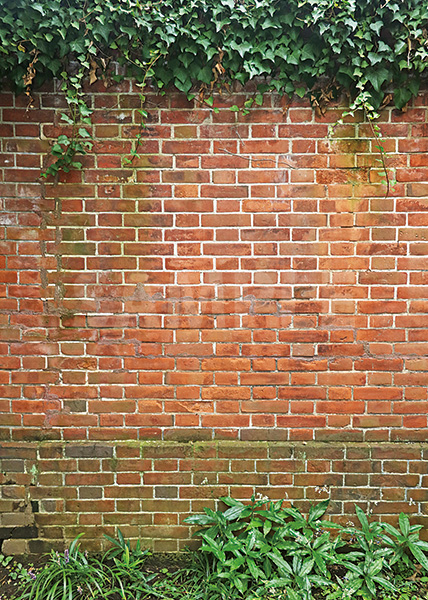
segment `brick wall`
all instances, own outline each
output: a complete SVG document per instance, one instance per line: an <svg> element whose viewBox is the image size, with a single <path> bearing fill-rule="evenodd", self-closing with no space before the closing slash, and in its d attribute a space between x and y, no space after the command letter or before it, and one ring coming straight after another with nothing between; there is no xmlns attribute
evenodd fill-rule
<svg viewBox="0 0 428 600"><path fill-rule="evenodd" d="M372 511L389 516L403 509L423 514L426 490L424 453L427 432L428 216L428 95L420 95L406 113L384 108L380 121L389 168L398 181L387 198L371 129L366 123L352 120L328 133L343 111L335 106L319 117L303 100L292 104L272 94L246 117L228 109L244 102L245 94L215 99L220 112L187 101L182 95L147 93L147 127L141 131L143 142L130 166L125 160L139 131L139 96L130 80L114 87L92 86L94 153L83 158L84 170L63 175L59 183L38 181L51 139L63 131L59 124L63 98L51 88L35 95L36 107L26 111L26 98L0 93L0 251L0 431L3 455L1 537L41 538L31 546L72 536L86 526L92 540L117 525L158 543L158 549L175 548L189 537L180 517L226 491L247 498L253 491L308 501L328 484L334 503L332 513L347 514L352 500L379 502ZM303 443L315 453L314 460L300 458ZM193 442L201 442L206 455L196 458ZM133 498L126 511L119 498Z"/></svg>
<svg viewBox="0 0 428 600"><path fill-rule="evenodd" d="M311 503L330 497L329 518L343 524L350 520L356 521L354 503L358 504L370 515L395 524L400 511L413 515L413 522L427 525L428 479L426 472L427 449L418 444L382 444L306 442L238 442L234 441L186 442L147 441L143 442L68 443L43 442L36 446L30 443L2 443L1 467L5 475L0 502L1 518L0 534L5 540L2 550L7 553L40 552L62 547L62 539L71 539L84 530L86 548L98 550L103 542L102 533L113 535L118 526L126 537L141 539L144 545L158 551L176 551L192 544L192 529L182 522L187 515L201 512L205 506L216 508L216 498L229 494L236 498L247 499L254 493L285 500L306 511Z"/></svg>

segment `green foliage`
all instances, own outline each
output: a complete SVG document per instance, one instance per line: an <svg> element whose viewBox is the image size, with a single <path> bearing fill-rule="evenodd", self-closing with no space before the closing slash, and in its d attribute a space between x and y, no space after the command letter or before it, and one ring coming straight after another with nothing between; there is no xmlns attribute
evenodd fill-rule
<svg viewBox="0 0 428 600"><path fill-rule="evenodd" d="M229 508L223 512L205 509L205 514L189 516L185 522L203 527L195 534L202 538L201 552L208 558L202 567L205 572L207 591L211 597L223 600L246 597L261 598L276 590L284 592L293 600L308 600L322 592L328 600L345 599L356 595L374 599L381 589L392 594L397 592L396 580L401 580L393 566L405 564L415 569L414 557L419 556L417 562L428 571L428 561L424 551L428 550L428 544L418 539L420 526L410 526L407 515L400 514L400 532L388 524L374 522L370 523L362 510L356 506L356 512L360 527L355 526L344 528L322 519L328 508L328 499L311 507L307 519L296 507L284 508L282 501L272 502L264 498L257 500L253 497L251 504L247 505L231 498L221 498ZM337 567L343 571L344 577L332 576ZM331 535L334 529L339 530L339 535Z"/></svg>
<svg viewBox="0 0 428 600"><path fill-rule="evenodd" d="M383 541L387 547L391 548L391 557L390 564L393 565L403 563L408 567L415 570L415 561L421 565L424 570L428 571L428 561L425 552L428 551L428 543L419 539L419 532L423 527L420 525L410 525L408 516L401 512L399 519L399 530L387 523L383 525L385 533L392 537L384 536Z"/></svg>
<svg viewBox="0 0 428 600"><path fill-rule="evenodd" d="M384 529L384 524L377 522L370 523L361 508L356 507L356 512L361 528L352 527L345 529L343 533L350 535L353 551L346 555L346 559L341 562L348 570L347 578L341 585L343 594L350 596L359 591L365 597L375 596L379 586L390 591L397 591L389 579L390 575L390 563L388 559L391 553L389 549L385 549L381 544L385 542Z"/></svg>
<svg viewBox="0 0 428 600"><path fill-rule="evenodd" d="M79 548L80 534L62 554L52 551L48 561L42 570L37 573L18 600L73 600L78 597L84 600L99 598L108 598L110 585L106 567L93 557L88 557L86 553L82 553Z"/></svg>
<svg viewBox="0 0 428 600"><path fill-rule="evenodd" d="M420 77L426 68L428 49L424 33L428 18L427 4L418 0L336 0L240 0L165 0L161 2L130 0L125 2L93 0L41 0L37 2L1 0L0 50L3 55L0 74L12 80L18 89L24 90L28 66L33 62L34 78L39 81L73 71L74 62L89 73L102 68L113 58L128 67L141 82L154 55L163 57L151 69L153 78L161 88L171 83L188 94L194 83L209 85L216 77L245 83L255 77L267 78L269 87L280 91L303 94L314 87L320 77L334 79L356 96L361 90L369 91L375 107L380 105L386 88L391 85L396 89L396 105L401 106L418 91Z"/></svg>
<svg viewBox="0 0 428 600"><path fill-rule="evenodd" d="M62 118L71 120L72 134L57 141L52 150L56 163L48 168L47 174L55 175L60 170L79 166L73 158L90 150L90 143L79 124L88 124L91 111L81 94L83 77L88 76L91 83L100 78L119 78L109 66L117 63L139 82L144 82L148 76L159 90L171 84L191 97L193 90L200 91L208 106L212 106L212 90L234 81L244 84L257 77L260 92L242 109L245 114L254 102L260 105L263 92L268 90L308 97L317 105L323 86L347 90L356 108L364 102L375 111L381 106L387 92L392 90L396 107L401 109L418 91L428 63L427 25L428 21L428 4L420 0L125 0L36 0L0 0L0 79L10 80L17 91L25 91L31 99L31 88L54 77L62 80L69 108Z"/></svg>
<svg viewBox="0 0 428 600"><path fill-rule="evenodd" d="M249 506L230 498L221 498L229 508L224 512L205 509L205 514L187 517L184 522L206 526L196 534L204 540L200 550L209 557L210 569L206 587L213 597L227 598L250 597L263 597L271 590L279 588L285 591L292 600L298 599L309 600L312 587L330 586L331 576L327 566L339 560L337 550L344 544L339 537L332 539L329 532L321 530L324 525L335 526L321 521L327 509L328 501L324 501L311 508L306 519L297 508L283 508L283 501L271 502L264 498L257 499L253 498Z"/></svg>
<svg viewBox="0 0 428 600"><path fill-rule="evenodd" d="M64 93L70 112L61 114L61 121L66 125L71 127L70 135L63 134L59 136L51 149L51 154L56 160L47 167L44 177L51 175L55 177L61 170L68 172L73 168L80 169L83 165L75 159L76 154L85 154L92 149L93 146L91 133L87 129L91 127L91 115L93 111L86 104L81 88L81 84L83 76L83 71L81 68L77 74L68 77L66 72L60 73L63 79L61 88Z"/></svg>
<svg viewBox="0 0 428 600"><path fill-rule="evenodd" d="M149 575L143 571L143 565L150 551L141 549L140 540L133 549L130 542L125 540L120 530L118 530L118 540L106 535L104 536L114 545L111 549L107 551L103 558L103 563L112 563L110 570L113 579L112 592L117 592L122 600L139 600L150 591L148 583L154 576L153 574Z"/></svg>

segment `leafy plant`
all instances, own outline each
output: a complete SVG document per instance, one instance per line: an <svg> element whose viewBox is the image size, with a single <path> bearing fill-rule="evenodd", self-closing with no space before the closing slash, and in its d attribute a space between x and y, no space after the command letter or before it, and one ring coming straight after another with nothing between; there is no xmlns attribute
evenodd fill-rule
<svg viewBox="0 0 428 600"><path fill-rule="evenodd" d="M48 166L42 176L46 178L48 175L57 176L60 171L69 172L72 168L81 169L82 163L74 159L77 154L84 155L93 148L92 136L87 127L92 125L90 117L93 111L86 104L81 88L81 81L83 77L83 69L73 76L68 77L66 72L60 73L63 79L61 89L65 93L65 97L69 110L68 114L64 112L61 115L61 120L63 124L70 127L70 134L61 134L51 148L51 154L56 160Z"/></svg>
<svg viewBox="0 0 428 600"><path fill-rule="evenodd" d="M213 595L217 594L224 598L240 596L248 594L263 595L269 588L284 587L291 596L299 595L303 598L309 598L311 586L330 585L327 564L335 559L340 540L330 540L330 534L319 530L325 523L321 521L327 509L327 501L311 508L307 519L295 508L283 508L283 501L273 502L263 498L257 500L253 497L250 505L246 505L230 497L221 499L229 508L224 512L205 509L205 514L191 516L184 520L188 523L206 526L196 534L204 540L200 550L208 556L211 568L208 580L208 587Z"/></svg>
<svg viewBox="0 0 428 600"><path fill-rule="evenodd" d="M428 543L419 539L419 531L424 527L421 525L410 525L409 518L406 514L402 513L399 516L399 530L388 523L382 524L384 531L395 539L391 539L386 536L383 537L383 541L391 550L390 566L402 563L414 570L416 566L415 561L420 564L425 571L428 571L428 560L425 554L428 550Z"/></svg>
<svg viewBox="0 0 428 600"><path fill-rule="evenodd" d="M361 508L355 507L359 526L341 527L323 519L328 507L328 499L311 507L306 518L296 507L283 507L283 501L272 502L265 498L253 499L248 506L232 498L220 499L229 507L224 512L205 509L205 514L189 516L184 522L203 526L196 534L203 540L200 550L207 558L203 565L210 595L223 598L258 597L284 592L293 600L311 600L316 589L330 600L349 598L356 595L372 599L382 591L395 594L402 584L393 567L402 563L414 566L413 558L417 560L423 569L428 569L428 560L424 552L428 549L428 544L418 539L421 526L410 526L408 517L402 514L399 519L400 531L387 524L369 521ZM335 568L341 570L342 576L331 576ZM338 529L338 535L330 535L334 528Z"/></svg>
<svg viewBox="0 0 428 600"><path fill-rule="evenodd" d="M357 559L368 554L376 558L381 554L385 557L385 549L380 547L381 544L386 542L387 538L384 534L384 524L376 521L369 522L364 512L359 506L355 507L357 517L361 527L360 529L354 526L349 527L344 529L342 533L346 535L350 536L351 547L359 549L351 553L349 556ZM386 554L391 554L387 549Z"/></svg>
<svg viewBox="0 0 428 600"><path fill-rule="evenodd" d="M71 600L77 598L84 600L106 598L111 594L109 580L107 576L105 567L96 559L80 551L80 545L79 541L81 534L72 541L69 548L65 550L63 554L51 551L48 561L42 570L37 573L23 593L19 596L19 600Z"/></svg>
<svg viewBox="0 0 428 600"><path fill-rule="evenodd" d="M280 578L269 581L269 588L279 588L286 589L288 595L292 600L296 600L300 598L307 599L312 598L312 587L330 586L331 582L313 572L314 560L304 560L296 555L294 555L290 566L287 562L287 567L284 569Z"/></svg>
<svg viewBox="0 0 428 600"><path fill-rule="evenodd" d="M138 600L149 590L148 582L155 577L155 574L148 574L143 571L144 562L149 555L149 551L141 548L140 540L133 549L129 540L125 540L121 531L118 529L118 538L117 540L107 535L103 536L113 544L113 548L107 551L103 558L103 564L107 561L113 561L110 570L113 580L113 592L117 592L123 600L129 600L133 599Z"/></svg>
<svg viewBox="0 0 428 600"><path fill-rule="evenodd" d="M349 597L359 591L366 596L376 596L377 590L377 584L389 591L396 591L395 587L383 574L385 567L385 561L384 557L374 557L372 554L368 553L364 555L362 560L355 563L347 561L343 561L343 565L349 569L343 588L345 595Z"/></svg>

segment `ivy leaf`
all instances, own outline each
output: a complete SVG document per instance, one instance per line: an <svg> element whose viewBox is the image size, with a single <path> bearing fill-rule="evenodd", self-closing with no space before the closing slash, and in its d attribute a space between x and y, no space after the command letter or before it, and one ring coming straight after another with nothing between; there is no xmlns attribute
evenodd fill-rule
<svg viewBox="0 0 428 600"><path fill-rule="evenodd" d="M383 26L383 22L380 20L370 24L370 29L371 29L376 32L377 35L379 35L381 30Z"/></svg>
<svg viewBox="0 0 428 600"><path fill-rule="evenodd" d="M265 20L261 22L261 28L263 29L272 28L277 29L280 27L279 24L272 19L270 18L266 18Z"/></svg>
<svg viewBox="0 0 428 600"><path fill-rule="evenodd" d="M411 98L412 96L412 92L407 88L402 87L394 89L394 103L396 107L396 108L401 109L406 105Z"/></svg>
<svg viewBox="0 0 428 600"><path fill-rule="evenodd" d="M315 56L314 47L310 44L305 44L302 49L301 52L301 56L302 60L306 60L308 59L315 60Z"/></svg>
<svg viewBox="0 0 428 600"><path fill-rule="evenodd" d="M374 65L382 61L382 56L376 53L372 52L368 52L368 57L371 64Z"/></svg>
<svg viewBox="0 0 428 600"><path fill-rule="evenodd" d="M61 156L63 153L64 152L62 147L59 143L55 143L52 147L51 152L54 156Z"/></svg>
<svg viewBox="0 0 428 600"><path fill-rule="evenodd" d="M345 17L343 21L345 25L351 29L353 32L358 27L358 23L354 20L349 17Z"/></svg>
<svg viewBox="0 0 428 600"><path fill-rule="evenodd" d="M87 117L91 115L93 111L83 103L82 102L79 106L79 110L82 117Z"/></svg>
<svg viewBox="0 0 428 600"><path fill-rule="evenodd" d="M190 54L185 52L186 53L182 53L179 58L180 62L186 67L186 70L189 66L194 60L194 56Z"/></svg>
<svg viewBox="0 0 428 600"><path fill-rule="evenodd" d="M388 70L384 68L378 68L380 69L370 70L368 77L374 89L378 92L380 91L381 87L384 83L390 79L390 74Z"/></svg>
<svg viewBox="0 0 428 600"><path fill-rule="evenodd" d="M390 46L389 46L382 41L379 41L378 46L378 51L381 52L390 52L391 50Z"/></svg>
<svg viewBox="0 0 428 600"><path fill-rule="evenodd" d="M84 128L80 128L78 129L78 133L82 138L86 138L91 137L90 133Z"/></svg>
<svg viewBox="0 0 428 600"><path fill-rule="evenodd" d="M97 23L93 29L93 34L99 39L103 37L104 41L108 43L111 32L111 28L107 26L100 23Z"/></svg>
<svg viewBox="0 0 428 600"><path fill-rule="evenodd" d="M413 96L416 96L418 94L420 86L420 81L416 79L411 79L408 83L408 87L411 92Z"/></svg>
<svg viewBox="0 0 428 600"><path fill-rule="evenodd" d="M174 84L178 90L183 91L181 92L187 93L191 88L192 84L190 79L184 80L177 78L174 79Z"/></svg>
<svg viewBox="0 0 428 600"><path fill-rule="evenodd" d="M33 9L39 11L43 17L46 15L45 11L43 7L40 3L34 3L31 5Z"/></svg>
<svg viewBox="0 0 428 600"><path fill-rule="evenodd" d="M73 119L72 119L67 115L64 113L62 113L61 116L61 120L62 120L68 124L73 125L74 123Z"/></svg>
<svg viewBox="0 0 428 600"><path fill-rule="evenodd" d="M401 40L397 42L394 48L394 52L398 55L407 50L407 45L406 41L402 40Z"/></svg>

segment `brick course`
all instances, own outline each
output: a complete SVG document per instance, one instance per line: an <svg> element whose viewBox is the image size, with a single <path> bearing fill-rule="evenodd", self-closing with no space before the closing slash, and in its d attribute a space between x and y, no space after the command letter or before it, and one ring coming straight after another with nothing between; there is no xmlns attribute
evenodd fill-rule
<svg viewBox="0 0 428 600"><path fill-rule="evenodd" d="M387 198L376 147L367 124L352 118L329 134L329 126L342 115L337 105L318 117L303 100L288 105L276 95L267 95L262 106L246 116L229 111L229 106L244 103L245 93L217 99L218 114L177 94L147 94L147 126L141 131L143 142L131 165L124 161L139 130L139 93L131 80L92 94L95 152L83 158L84 170L61 175L59 182L39 182L51 138L64 130L59 124L58 94L53 87L35 94L36 109L26 110L22 100L7 92L0 94L0 436L5 450L2 527L7 528L13 511L23 509L19 527L38 526L39 543L71 536L82 526L93 532L128 526L129 534L155 538L156 549L177 548L189 537L180 517L232 489L237 497L247 498L254 491L280 496L285 492L303 503L318 496L313 485L335 489L333 513L348 514L353 500L378 502L372 513L390 515L403 510L423 513L426 494L424 446L406 445L425 442L427 431L428 220L427 95L421 94L406 113L384 108L379 123L384 134L388 168L398 181ZM188 444L204 441L214 456L195 459ZM320 454L299 466L298 450L303 441ZM156 440L156 455L146 460L144 440ZM221 455L226 440L231 441L239 458ZM26 461L30 461L41 478L34 487ZM272 459L286 441L291 456ZM30 498L41 505L40 513L30 511ZM377 460L374 455L383 448L389 457ZM415 458L398 459L414 447Z"/></svg>

